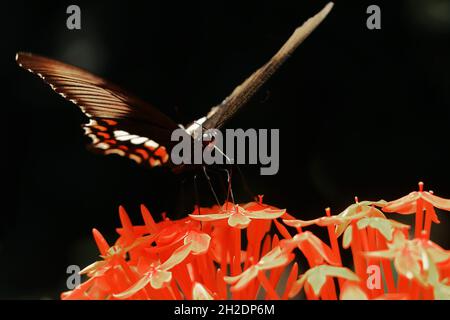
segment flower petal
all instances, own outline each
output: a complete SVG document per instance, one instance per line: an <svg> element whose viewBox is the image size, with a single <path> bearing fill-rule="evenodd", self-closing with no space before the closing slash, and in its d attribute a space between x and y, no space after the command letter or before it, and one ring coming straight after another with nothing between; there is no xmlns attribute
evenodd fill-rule
<svg viewBox="0 0 450 320"><path fill-rule="evenodd" d="M342 223L346 221L340 217L336 216L332 216L328 217L321 217L316 219L310 220L289 220L283 219L284 224L288 225L286 226L296 227L296 228L309 226L315 224L319 226L322 226L337 225Z"/></svg>
<svg viewBox="0 0 450 320"><path fill-rule="evenodd" d="M344 279L351 281L359 281L359 277L353 272L349 269L344 267L340 267L325 265L319 265L308 270L299 280L300 284L303 280L301 279L305 276L309 285L310 284L313 290L315 295L319 296L324 284L326 283L327 277L336 277Z"/></svg>
<svg viewBox="0 0 450 320"><path fill-rule="evenodd" d="M79 272L80 275L85 274L90 274L107 265L107 262L103 260L101 261L97 261L87 266Z"/></svg>
<svg viewBox="0 0 450 320"><path fill-rule="evenodd" d="M394 265L397 271L408 279L419 278L420 272L420 266L419 262L406 252L404 253L397 254L394 260Z"/></svg>
<svg viewBox="0 0 450 320"><path fill-rule="evenodd" d="M179 264L188 256L191 251L191 243L189 243L182 246L181 246L175 250L172 254L165 262L160 265L160 269L163 270L169 270L175 266Z"/></svg>
<svg viewBox="0 0 450 320"><path fill-rule="evenodd" d="M234 227L241 229L243 229L247 227L251 221L251 219L245 215L238 212L234 213L233 213L229 216L228 223L229 226Z"/></svg>
<svg viewBox="0 0 450 320"><path fill-rule="evenodd" d="M368 296L366 294L358 285L346 283L342 291L340 296L340 300L368 300Z"/></svg>
<svg viewBox="0 0 450 320"><path fill-rule="evenodd" d="M289 255L286 253L282 251L280 247L275 247L263 257L261 259L257 264L256 267L257 265L258 270L267 270L285 265L290 262L289 261Z"/></svg>
<svg viewBox="0 0 450 320"><path fill-rule="evenodd" d="M294 282L288 295L289 298L292 298L298 294L301 290L302 289L307 278L306 274L304 274L300 276L298 280Z"/></svg>
<svg viewBox="0 0 450 320"><path fill-rule="evenodd" d="M184 244L191 244L190 250L196 255L205 253L208 251L211 239L211 237L207 234L194 231L190 231L186 237L184 239Z"/></svg>
<svg viewBox="0 0 450 320"><path fill-rule="evenodd" d="M373 206L382 207L386 206L388 202L384 200L380 200L376 201L360 201L359 203L360 205L369 206Z"/></svg>
<svg viewBox="0 0 450 320"><path fill-rule="evenodd" d="M193 285L193 289L192 298L194 300L215 300L205 287L201 284L197 282Z"/></svg>
<svg viewBox="0 0 450 320"><path fill-rule="evenodd" d="M434 296L436 300L450 300L450 286L446 285L442 283L437 283L434 287Z"/></svg>
<svg viewBox="0 0 450 320"><path fill-rule="evenodd" d="M410 226L406 224L401 223L395 220L389 219L390 224L391 224L394 229L410 229Z"/></svg>
<svg viewBox="0 0 450 320"><path fill-rule="evenodd" d="M383 235L386 240L391 241L392 239L394 230L389 220L381 218L376 217L374 218L370 217L372 218L364 218L358 221L357 224L358 229L363 229L369 226L370 227L377 230Z"/></svg>
<svg viewBox="0 0 450 320"><path fill-rule="evenodd" d="M426 248L426 250L432 261L436 263L440 263L445 261L450 260L450 251L445 250L436 245L431 247Z"/></svg>
<svg viewBox="0 0 450 320"><path fill-rule="evenodd" d="M318 219L317 218L317 225L320 226L339 225L345 222L347 220L337 216L332 216L328 217L322 217Z"/></svg>
<svg viewBox="0 0 450 320"><path fill-rule="evenodd" d="M169 283L172 279L172 273L168 271L159 269L155 271L150 279L151 286L155 289L159 289L163 287L166 283Z"/></svg>
<svg viewBox="0 0 450 320"><path fill-rule="evenodd" d="M231 277L227 276L224 277L224 281L229 284L233 284L234 283L233 287L230 289L233 291L238 291L244 288L253 280L258 276L258 269L254 266L252 266L246 270L239 275Z"/></svg>
<svg viewBox="0 0 450 320"><path fill-rule="evenodd" d="M335 265L340 263L339 262L334 260L334 255L332 249L326 245L323 241L313 234L311 234L311 235L307 240L308 242L317 254L319 255L320 259L317 263L321 263L324 260L330 264L331 264Z"/></svg>
<svg viewBox="0 0 450 320"><path fill-rule="evenodd" d="M379 258L389 259L393 259L396 255L395 251L391 250L379 250L381 251L377 251L365 252L364 255L368 257Z"/></svg>
<svg viewBox="0 0 450 320"><path fill-rule="evenodd" d="M385 212L396 212L402 214L411 214L415 213L416 209L416 202L420 197L420 193L418 192L412 192L409 194L399 199L388 202L382 209Z"/></svg>
<svg viewBox="0 0 450 320"><path fill-rule="evenodd" d="M347 268L343 267L339 267L326 265L322 265L321 268L321 272L325 273L328 276L337 277L343 279L345 279L351 281L357 281L361 280L359 278L354 272Z"/></svg>
<svg viewBox="0 0 450 320"><path fill-rule="evenodd" d="M157 233L158 229L158 227L153 218L150 212L146 207L145 205L141 204L141 208L140 206L142 216L146 227L151 234L153 234Z"/></svg>
<svg viewBox="0 0 450 320"><path fill-rule="evenodd" d="M151 274L146 274L146 275L136 282L136 283L126 290L122 292L117 294L113 294L114 297L120 299L124 299L128 298L132 296L142 289L149 283L151 278Z"/></svg>
<svg viewBox="0 0 450 320"><path fill-rule="evenodd" d="M267 208L267 209L255 211L248 211L244 214L248 217L254 219L275 219L285 214L286 210L284 209L271 209Z"/></svg>
<svg viewBox="0 0 450 320"><path fill-rule="evenodd" d="M428 192L424 192L423 191L422 196L424 199L426 201L430 203L435 207L443 210L450 211L450 199L445 199L434 195Z"/></svg>
<svg viewBox="0 0 450 320"><path fill-rule="evenodd" d="M110 247L106 240L98 230L94 228L92 231L94 238L95 241L101 255L101 256L105 256Z"/></svg>
<svg viewBox="0 0 450 320"><path fill-rule="evenodd" d="M189 214L189 217L195 220L200 221L204 221L206 222L219 220L228 218L229 216L230 218L231 213L218 213L216 214L206 214L202 215L194 214Z"/></svg>
<svg viewBox="0 0 450 320"><path fill-rule="evenodd" d="M353 220L368 216L372 211L374 208L370 206L366 206L358 204L354 204L348 207L348 208L338 215L338 217L342 219L341 223L337 225L335 232L337 237L341 236Z"/></svg>
<svg viewBox="0 0 450 320"><path fill-rule="evenodd" d="M352 226L348 226L344 233L343 238L342 246L346 249L349 248L350 245L352 241L352 235L353 233L352 228L353 230Z"/></svg>
<svg viewBox="0 0 450 320"><path fill-rule="evenodd" d="M326 282L326 275L320 272L315 272L308 276L307 281L311 286L315 295L318 296L319 296L323 287L323 286Z"/></svg>

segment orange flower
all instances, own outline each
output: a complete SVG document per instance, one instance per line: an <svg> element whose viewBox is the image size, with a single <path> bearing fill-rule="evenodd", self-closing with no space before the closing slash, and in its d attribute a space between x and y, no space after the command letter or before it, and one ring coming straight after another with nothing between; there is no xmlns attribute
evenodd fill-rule
<svg viewBox="0 0 450 320"><path fill-rule="evenodd" d="M298 294L305 284L306 283L311 286L315 295L319 296L326 282L328 277L335 277L352 281L359 282L359 278L357 275L347 268L331 266L327 265L320 265L315 267L308 270L305 274L301 275L297 281L294 284L289 294L289 297L293 297Z"/></svg>
<svg viewBox="0 0 450 320"><path fill-rule="evenodd" d="M428 213L435 204L446 209L446 200L425 192L420 191L398 202L356 202L337 215L331 215L330 209L326 209L326 216L307 221L297 219L283 210L264 204L261 196L259 202L235 205L230 203L210 208L196 208L193 214L178 220L171 220L163 215L161 221L156 222L146 207L141 206L143 225L134 225L123 207L119 208L121 227L116 230L119 237L111 247L95 228L93 234L102 259L93 263L81 271L89 278L74 289L61 295L62 299L240 299L285 299L296 296L303 288L307 299L450 299L450 253L428 239L426 233L412 239L407 238L408 226L386 217L377 207L384 207L384 212L395 209L404 214L413 208L418 209L422 203ZM367 276L367 265L383 265L382 270L387 289L368 290L365 286ZM330 246L313 233L301 229L314 224L327 227ZM340 253L340 247L350 248L355 272L344 266ZM292 260L304 257L310 266L300 266ZM286 226L296 227L296 234L291 233ZM342 246L336 238L343 234ZM398 273L398 282L394 283L394 272ZM305 270L298 277L299 269ZM278 221L279 216L285 219Z"/></svg>
<svg viewBox="0 0 450 320"><path fill-rule="evenodd" d="M200 221L209 222L219 220L228 219L228 225L232 227L236 227L242 229L247 227L250 223L252 219L264 219L271 220L280 217L285 214L285 210L265 208L261 210L255 210L253 211L247 210L242 207L238 205L233 205L228 203L223 206L219 212L212 214L197 215L191 214L190 217L195 220Z"/></svg>
<svg viewBox="0 0 450 320"><path fill-rule="evenodd" d="M161 264L157 261L151 263L148 269L145 273L144 276L128 289L123 292L118 294L114 294L114 298L127 298L135 294L142 289L148 284L150 283L154 289L159 289L170 282L172 279L172 274L169 270L179 264L188 256L190 252L192 247L192 243L188 243L175 250L175 251L168 260Z"/></svg>
<svg viewBox="0 0 450 320"><path fill-rule="evenodd" d="M291 239L286 239L281 241L279 245L288 250L292 250L295 246L302 251L305 256L312 265L316 265L321 264L325 262L336 265L340 263L335 260L331 248L329 247L315 235L309 231L305 231L296 235Z"/></svg>
<svg viewBox="0 0 450 320"><path fill-rule="evenodd" d="M284 251L281 247L276 247L273 249L264 256L263 256L259 262L251 266L240 274L236 276L230 276L224 278L225 282L233 285L231 290L235 291L243 289L263 271L269 270L287 265L289 263L291 256L290 258L289 252Z"/></svg>
<svg viewBox="0 0 450 320"><path fill-rule="evenodd" d="M193 300L211 300L215 299L213 297L207 288L205 288L201 283L195 282L193 288Z"/></svg>
<svg viewBox="0 0 450 320"><path fill-rule="evenodd" d="M419 191L415 191L408 194L408 195L393 201L387 202L383 208L383 211L388 212L394 212L402 214L412 214L416 212L417 206L417 200L421 199L435 207L443 210L450 211L450 200L446 199L436 196L431 192L423 191L424 186L423 182L419 182Z"/></svg>
<svg viewBox="0 0 450 320"><path fill-rule="evenodd" d="M366 293L361 287L361 285L353 282L345 282L341 291L340 298L342 300L368 300L370 299ZM384 294L376 298L375 300L404 300L408 299L408 295L404 293L396 293L392 294Z"/></svg>
<svg viewBox="0 0 450 320"><path fill-rule="evenodd" d="M409 229L409 226L390 219L377 217L364 217L356 222L356 229L361 230L369 227L378 231L387 241L391 241L393 237L394 232L401 229L405 230ZM343 235L342 244L343 248L348 248L352 242L353 238L353 226L348 226Z"/></svg>
<svg viewBox="0 0 450 320"><path fill-rule="evenodd" d="M329 216L322 217L315 219L306 221L302 220L284 220L284 223L289 226L296 227L296 228L303 227L315 224L320 226L324 226L335 225L336 227L335 231L338 238L346 230L353 220L357 220L363 217L384 217L383 213L373 206L383 206L386 202L382 200L375 202L369 201L364 201L360 202L356 201L356 203L351 205L338 215Z"/></svg>
<svg viewBox="0 0 450 320"><path fill-rule="evenodd" d="M397 271L408 279L414 279L425 285L431 284L436 285L440 278L436 264L442 263L450 260L450 252L443 249L429 240L425 239L421 239L407 240L403 232L397 231L392 242L388 244L388 250L374 251L365 253L366 256L388 259L393 259Z"/></svg>
<svg viewBox="0 0 450 320"><path fill-rule="evenodd" d="M416 214L415 229L415 237L419 238L422 231L425 231L428 238L430 234L432 222L438 224L440 222L433 207L438 208L443 210L450 211L450 200L438 197L431 192L422 191L424 186L423 182L419 182L419 191L412 192L406 196L396 200L389 202L383 207L383 211L388 212L395 212L401 214ZM423 211L426 210L425 223L423 220Z"/></svg>

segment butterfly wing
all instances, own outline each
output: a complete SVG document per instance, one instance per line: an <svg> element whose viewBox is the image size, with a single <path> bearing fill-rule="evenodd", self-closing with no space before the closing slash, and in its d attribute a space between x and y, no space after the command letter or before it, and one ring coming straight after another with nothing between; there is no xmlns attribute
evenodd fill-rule
<svg viewBox="0 0 450 320"><path fill-rule="evenodd" d="M90 123L83 125L85 132L92 140L91 149L104 154L117 154L128 157L143 165L155 166L168 163L167 149L171 147L170 137L173 130L178 128L177 124L156 109L111 83L84 70L55 60L28 53L17 53L16 60L20 66L37 75L50 85L54 91L75 104L90 118ZM220 105L213 107L207 115L188 126L185 130L195 138L199 128L221 128L255 93L307 37L323 20L334 5L330 2L325 8L298 28L278 52L273 56L271 60L255 72L233 91Z"/></svg>
<svg viewBox="0 0 450 320"><path fill-rule="evenodd" d="M333 7L333 3L329 3L318 13L309 19L300 27L295 30L295 31L276 54L264 65L256 71L232 92L220 105L213 107L206 117L200 119L192 125L195 127L200 124L204 129L221 128L258 90L277 70L283 63L294 51L326 17Z"/></svg>
<svg viewBox="0 0 450 320"><path fill-rule="evenodd" d="M20 66L37 75L50 85L53 90L78 106L89 119L89 123L83 125L86 135L92 139L91 149L102 154L116 154L130 158L143 165L153 167L168 163L167 149L171 143L170 138L172 131L179 126L168 117L153 107L123 90L117 86L80 68L38 55L27 53L18 53L16 57L17 62Z"/></svg>
<svg viewBox="0 0 450 320"><path fill-rule="evenodd" d="M98 119L91 119L89 123L83 126L85 133L92 141L88 148L93 152L105 155L116 154L130 159L141 165L148 167L154 167L168 164L169 157L168 152L165 146L160 144L154 140L140 135L129 133L133 132L131 127L135 128L135 122L130 125L131 130L125 132L124 128L127 128L127 120L116 121L111 119L100 118Z"/></svg>

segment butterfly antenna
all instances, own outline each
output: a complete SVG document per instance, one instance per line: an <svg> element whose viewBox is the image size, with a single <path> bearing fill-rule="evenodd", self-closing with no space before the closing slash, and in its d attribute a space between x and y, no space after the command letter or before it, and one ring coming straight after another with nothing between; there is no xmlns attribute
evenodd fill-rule
<svg viewBox="0 0 450 320"><path fill-rule="evenodd" d="M230 170L226 169L221 169L226 172L227 177L228 187L226 203L228 203L230 197L231 197L232 203L235 204L234 195L232 189L231 176L232 178L232 167Z"/></svg>
<svg viewBox="0 0 450 320"><path fill-rule="evenodd" d="M216 193L210 179L209 175L208 175L206 170L206 166L203 165L202 168L205 176L209 185L211 191L213 195L218 206L220 206L220 203Z"/></svg>
<svg viewBox="0 0 450 320"><path fill-rule="evenodd" d="M215 177L219 177L218 178L217 182L221 192L220 194L226 194L228 189L227 183L226 185L223 180L223 178L222 180L223 175L222 173L223 169L216 169L205 166L206 171L211 175L212 174L214 174Z"/></svg>
<svg viewBox="0 0 450 320"><path fill-rule="evenodd" d="M226 160L227 164L233 164L233 160L226 155L222 150L215 145L212 146L216 149L214 150L218 151Z"/></svg>
<svg viewBox="0 0 450 320"><path fill-rule="evenodd" d="M229 188L231 199L233 203L234 204L235 204L234 193L233 194L232 183L232 174L233 172L231 167L229 171L227 169L228 180Z"/></svg>

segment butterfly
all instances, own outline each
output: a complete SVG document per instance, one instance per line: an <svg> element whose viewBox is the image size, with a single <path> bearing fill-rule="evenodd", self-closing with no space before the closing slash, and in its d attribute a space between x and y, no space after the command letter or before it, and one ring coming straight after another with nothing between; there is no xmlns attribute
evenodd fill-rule
<svg viewBox="0 0 450 320"><path fill-rule="evenodd" d="M213 107L206 116L196 120L186 126L180 125L154 107L111 83L80 68L55 60L34 54L21 52L17 53L16 60L19 66L35 74L45 81L58 94L77 105L90 121L82 125L85 134L92 140L89 147L92 151L105 155L114 154L132 159L139 164L146 167L169 166L175 171L180 168L170 163L170 151L174 143L170 138L173 131L181 127L194 138L201 129L220 129L241 108L309 35L325 18L334 5L330 2L322 10L299 27L272 58L237 87L233 91L229 96L218 105Z"/></svg>

